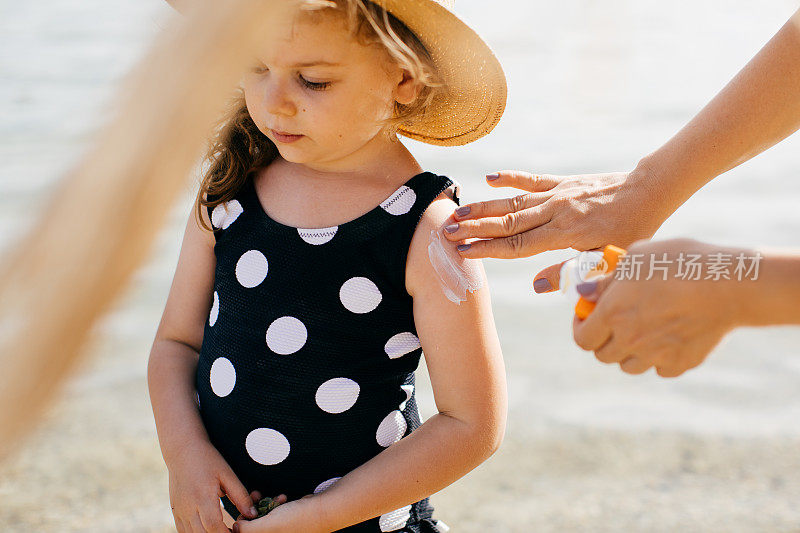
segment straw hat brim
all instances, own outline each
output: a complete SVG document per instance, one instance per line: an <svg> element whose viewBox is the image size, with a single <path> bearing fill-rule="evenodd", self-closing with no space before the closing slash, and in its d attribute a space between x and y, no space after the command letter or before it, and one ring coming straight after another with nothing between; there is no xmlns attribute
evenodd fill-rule
<svg viewBox="0 0 800 533"><path fill-rule="evenodd" d="M489 134L499 121L505 109L507 96L507 86L505 74L499 62L486 42L464 22L441 2L452 5L453 0L370 0L385 9L401 21L419 38L430 54L446 88L435 97L423 115L398 127L398 133L421 142L443 146L454 146L467 144ZM177 0L167 0L175 9L179 7Z"/></svg>
<svg viewBox="0 0 800 533"><path fill-rule="evenodd" d="M464 145L489 134L499 121L505 109L507 96L506 77L498 60L486 42L473 30L449 9L433 0L372 0L403 22L422 42L430 54L447 88L446 92L435 98L425 115L412 123L403 125L399 128L398 133L419 141L435 145L448 146Z"/></svg>

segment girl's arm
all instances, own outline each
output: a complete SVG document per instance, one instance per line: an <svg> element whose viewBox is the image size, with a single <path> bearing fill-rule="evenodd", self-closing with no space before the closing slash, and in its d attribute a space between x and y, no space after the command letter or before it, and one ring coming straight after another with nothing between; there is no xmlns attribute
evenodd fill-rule
<svg viewBox="0 0 800 533"><path fill-rule="evenodd" d="M218 498L225 492L244 516L255 516L251 497L227 464L210 443L195 402L195 375L205 324L211 304L215 264L213 235L199 226L194 216L190 216L186 228L176 270L164 310L149 357L147 373L149 392L162 454L170 475L170 495L176 526L188 530L199 527L201 531L226 531ZM206 214L203 210L204 220L210 225Z"/></svg>
<svg viewBox="0 0 800 533"><path fill-rule="evenodd" d="M413 298L416 329L423 348L438 411L419 428L345 476L325 492L279 506L264 518L252 522L240 521L234 530L245 532L289 531L330 532L398 509L429 496L456 481L487 459L499 446L504 435L507 404L505 374L499 341L496 333L484 271L479 263L475 265L483 285L481 289L467 295L467 300L457 305L446 298L428 258L428 247L431 231L440 231L456 204L442 196L427 209L416 231L409 250L406 285Z"/></svg>
<svg viewBox="0 0 800 533"><path fill-rule="evenodd" d="M213 250L214 237L199 226L191 214L187 223L175 272L165 306L150 353L147 376L150 396L163 457L168 465L192 440L209 440L199 415L195 401L195 390L194 375L203 338L206 310L210 308L215 262Z"/></svg>

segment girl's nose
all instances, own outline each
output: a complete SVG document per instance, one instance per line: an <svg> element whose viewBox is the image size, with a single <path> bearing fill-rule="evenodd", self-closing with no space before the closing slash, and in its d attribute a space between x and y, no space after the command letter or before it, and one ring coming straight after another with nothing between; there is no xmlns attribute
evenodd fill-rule
<svg viewBox="0 0 800 533"><path fill-rule="evenodd" d="M276 115L294 116L296 112L296 107L289 93L286 82L275 79L272 79L264 83L264 89L263 98L266 111L271 114Z"/></svg>

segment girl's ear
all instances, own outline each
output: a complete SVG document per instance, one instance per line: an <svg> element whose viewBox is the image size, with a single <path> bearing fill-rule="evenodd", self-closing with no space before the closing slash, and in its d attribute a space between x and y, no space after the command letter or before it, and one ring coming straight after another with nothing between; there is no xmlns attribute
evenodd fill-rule
<svg viewBox="0 0 800 533"><path fill-rule="evenodd" d="M411 104L417 97L421 88L419 82L409 74L408 70L402 69L402 78L395 89L394 94L394 99L399 103L405 105Z"/></svg>

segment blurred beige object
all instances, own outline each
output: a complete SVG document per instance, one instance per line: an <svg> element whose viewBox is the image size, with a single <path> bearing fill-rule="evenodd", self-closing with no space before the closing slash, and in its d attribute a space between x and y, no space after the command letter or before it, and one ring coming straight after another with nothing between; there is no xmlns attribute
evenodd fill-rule
<svg viewBox="0 0 800 533"><path fill-rule="evenodd" d="M203 149L204 142L245 66L256 38L289 13L293 0L204 2L194 0L190 9L181 5L186 17L174 17L124 83L112 109L113 115L80 162L61 180L30 232L3 253L0 268L0 414L0 460L5 459L42 414L80 358L94 323L110 308L148 252L171 207Z"/></svg>

